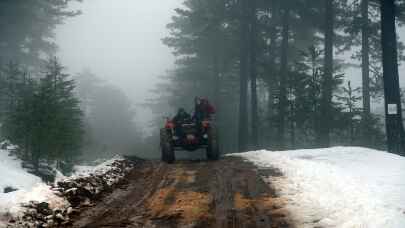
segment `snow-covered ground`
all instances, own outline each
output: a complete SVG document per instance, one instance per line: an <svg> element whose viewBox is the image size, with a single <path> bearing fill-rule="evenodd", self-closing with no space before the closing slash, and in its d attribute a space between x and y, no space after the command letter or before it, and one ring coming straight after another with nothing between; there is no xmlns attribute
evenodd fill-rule
<svg viewBox="0 0 405 228"><path fill-rule="evenodd" d="M125 159L121 156L117 155L116 156L109 160L98 160L93 163L98 164L96 165L76 165L74 168L74 173L69 178L85 177L94 174L102 174L107 172L107 171L111 169L111 165L116 161L124 160ZM63 176L62 179L64 178Z"/></svg>
<svg viewBox="0 0 405 228"><path fill-rule="evenodd" d="M9 150L0 150L0 227L5 227L10 217L17 217L21 216L25 209L21 206L31 201L48 202L51 208L61 208L66 207L69 203L64 199L56 195L52 190L50 186L42 182L40 178L27 172L27 171L22 168L22 162L13 156L9 156ZM89 176L91 174L102 174L107 172L112 167L108 166L116 161L124 158L116 157L96 166L77 166L74 173L71 177L67 177L60 175L56 177L58 181L69 178L73 179L77 177ZM4 192L5 188L9 188L18 189L12 192L6 193Z"/></svg>
<svg viewBox="0 0 405 228"><path fill-rule="evenodd" d="M277 152L263 151L250 152L234 156L241 156L251 161L261 168L277 168L283 173L283 177L268 177L267 181L271 182L281 197L287 200L287 209L291 212L298 227L330 227L401 228L405 227L405 158L380 151L356 147L337 147L326 149L315 149Z"/></svg>
<svg viewBox="0 0 405 228"><path fill-rule="evenodd" d="M58 206L66 203L65 201L54 194L49 186L42 182L40 178L29 173L22 168L21 161L13 156L10 156L8 150L0 150L0 227L6 223L9 216L18 216L23 210L21 204L31 201L45 201L50 203L54 207L58 207ZM5 188L12 188L18 190L7 193L4 192Z"/></svg>

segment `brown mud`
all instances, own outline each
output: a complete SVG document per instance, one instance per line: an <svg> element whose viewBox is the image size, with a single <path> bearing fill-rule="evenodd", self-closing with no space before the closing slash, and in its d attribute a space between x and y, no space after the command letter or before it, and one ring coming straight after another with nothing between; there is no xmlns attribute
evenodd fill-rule
<svg viewBox="0 0 405 228"><path fill-rule="evenodd" d="M278 197L269 185L263 182L261 175L279 175L276 170L259 171L253 165L238 158L228 158L215 162L203 162L181 161L171 165L153 161L145 161L132 171L128 177L128 181L126 185L106 196L93 207L86 209L75 218L73 224L69 227L141 227L152 228L157 227L170 228L174 227L195 228L216 227L221 228L292 227L287 211L282 207L286 204Z"/></svg>

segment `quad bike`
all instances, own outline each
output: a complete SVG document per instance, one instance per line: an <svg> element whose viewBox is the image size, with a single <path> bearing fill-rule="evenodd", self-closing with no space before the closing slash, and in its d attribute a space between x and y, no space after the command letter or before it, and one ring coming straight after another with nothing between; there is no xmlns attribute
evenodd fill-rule
<svg viewBox="0 0 405 228"><path fill-rule="evenodd" d="M165 127L160 130L160 145L161 149L162 161L169 163L173 163L175 160L175 150L183 150L192 152L202 148L206 149L206 155L208 160L219 160L219 154L218 137L216 129L214 125L211 120L206 120L202 121L199 125L192 121L188 121L184 123L180 126L176 126L169 118L166 121ZM179 131L179 128L181 133L176 132L176 130Z"/></svg>

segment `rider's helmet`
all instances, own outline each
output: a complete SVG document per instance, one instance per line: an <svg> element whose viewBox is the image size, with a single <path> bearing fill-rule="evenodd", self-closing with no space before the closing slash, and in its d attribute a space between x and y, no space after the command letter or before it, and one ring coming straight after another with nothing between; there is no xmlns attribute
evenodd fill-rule
<svg viewBox="0 0 405 228"><path fill-rule="evenodd" d="M202 99L201 98L197 96L196 98L195 96L195 103L196 105L200 105L202 103Z"/></svg>
<svg viewBox="0 0 405 228"><path fill-rule="evenodd" d="M183 108L179 108L178 110L178 114L182 115L186 113L185 109Z"/></svg>

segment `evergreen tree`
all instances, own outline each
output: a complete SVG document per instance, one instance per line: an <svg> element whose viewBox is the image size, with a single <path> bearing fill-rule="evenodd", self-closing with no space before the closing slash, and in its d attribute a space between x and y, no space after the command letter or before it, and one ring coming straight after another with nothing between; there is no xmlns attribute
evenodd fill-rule
<svg viewBox="0 0 405 228"><path fill-rule="evenodd" d="M334 69L333 54L334 41L335 15L334 0L325 0L325 19L324 32L325 36L324 43L325 50L324 67L324 76L322 86L321 119L320 131L319 140L319 145L323 147L330 147L330 121L332 118L332 110L331 106L332 102L332 81Z"/></svg>
<svg viewBox="0 0 405 228"><path fill-rule="evenodd" d="M342 88L342 94L337 96L338 101L340 101L343 108L344 118L347 122L343 125L348 127L349 131L349 139L350 145L354 145L355 141L359 135L355 132L361 129L359 128L361 117L361 109L357 107L359 102L363 98L357 94L360 92L361 88L359 87L353 89L349 80L347 86Z"/></svg>
<svg viewBox="0 0 405 228"><path fill-rule="evenodd" d="M14 86L9 88L15 88L13 94L12 105L8 106L3 126L3 133L11 142L19 146L24 155L23 157L33 164L36 171L38 171L41 160L50 161L57 161L58 167L63 169L67 166L60 166L64 163L71 163L79 155L82 137L82 113L79 105L79 101L75 96L75 83L68 74L63 73L63 68L55 57L47 62L45 74L39 81L34 81L25 71L16 71L13 77L18 79Z"/></svg>
<svg viewBox="0 0 405 228"><path fill-rule="evenodd" d="M46 68L46 75L41 81L38 97L41 99L41 106L46 110L45 114L47 117L44 122L45 128L45 138L49 139L44 142L45 149L50 156L50 157L60 161L66 161L71 162L80 152L83 131L82 126L82 112L80 108L80 103L78 99L75 95L75 81L67 74L63 73L63 68L55 57L48 61Z"/></svg>
<svg viewBox="0 0 405 228"><path fill-rule="evenodd" d="M245 151L248 144L253 147L267 147L271 149L327 146L341 143L350 144L350 139L345 135L352 124L346 108L339 103L335 96L346 96L342 87L345 67L349 66L334 56L335 50L340 54L350 48L361 45L361 32L366 19L364 7L362 16L360 1L323 1L319 0L309 1L302 0L286 1L275 0L267 1L252 1L212 0L206 1L186 0L184 8L175 10L177 14L169 25L172 34L163 42L173 48L177 59L176 69L168 73L164 80L157 88L161 101L154 101L152 105L154 112L167 114L166 108L185 107L192 107L192 97L212 93L213 88L220 99L214 99L221 112L217 120L220 127L227 130L221 133L221 147L231 152L238 151ZM378 41L379 27L373 17L378 14L376 1L370 0L368 14L371 14L368 25L370 51L369 55L370 81L370 96L374 96L379 80L379 48L374 45ZM376 147L380 142L379 118L370 113L368 130L373 136L367 137L369 145ZM359 138L356 116L353 137ZM212 81L211 73L217 80ZM234 114L239 107L239 115ZM362 123L367 118L361 117ZM355 58L362 57L356 53ZM220 48L214 44L220 43ZM252 140L248 143L249 135ZM248 84L250 78L250 89Z"/></svg>

